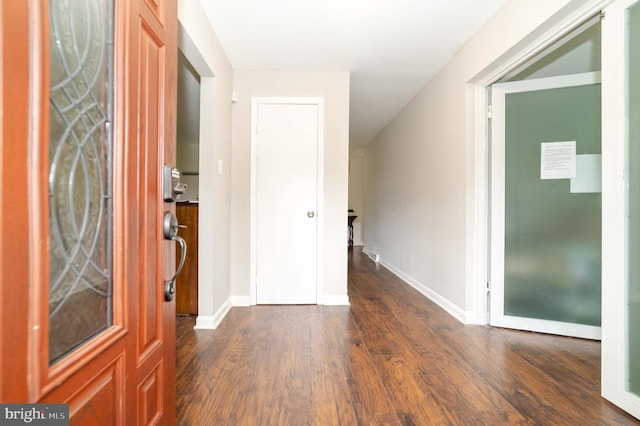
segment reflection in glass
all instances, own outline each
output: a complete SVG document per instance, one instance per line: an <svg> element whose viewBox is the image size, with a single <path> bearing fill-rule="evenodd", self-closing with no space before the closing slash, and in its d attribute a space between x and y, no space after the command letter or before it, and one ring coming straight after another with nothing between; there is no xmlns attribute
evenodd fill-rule
<svg viewBox="0 0 640 426"><path fill-rule="evenodd" d="M571 193L569 179L540 180L541 142L576 141L576 154L600 154L600 107L601 103L600 88L600 84L508 94L506 98L505 245L504 311L507 315L597 326L601 323L601 193Z"/></svg>
<svg viewBox="0 0 640 426"><path fill-rule="evenodd" d="M50 226L49 239L50 270L49 313L49 360L52 364L87 340L112 324L112 261L111 257L112 237L111 168L112 144L111 125L112 105L112 6L108 0L50 0L50 68L49 187Z"/></svg>
<svg viewBox="0 0 640 426"><path fill-rule="evenodd" d="M627 298L628 302L628 334L629 390L640 396L640 252L640 119L640 79L638 75L640 71L640 6L636 5L629 9L628 30L629 43L628 48L628 62L629 66L628 75L628 158L629 164L628 209L629 213L628 230L629 243L628 250L629 285Z"/></svg>

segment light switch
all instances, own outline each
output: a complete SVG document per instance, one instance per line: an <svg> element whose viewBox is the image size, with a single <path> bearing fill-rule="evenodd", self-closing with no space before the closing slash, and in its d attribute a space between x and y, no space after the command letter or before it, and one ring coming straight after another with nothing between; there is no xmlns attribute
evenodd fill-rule
<svg viewBox="0 0 640 426"><path fill-rule="evenodd" d="M224 170L223 166L223 162L222 160L218 160L218 173L219 175L223 175L223 170Z"/></svg>

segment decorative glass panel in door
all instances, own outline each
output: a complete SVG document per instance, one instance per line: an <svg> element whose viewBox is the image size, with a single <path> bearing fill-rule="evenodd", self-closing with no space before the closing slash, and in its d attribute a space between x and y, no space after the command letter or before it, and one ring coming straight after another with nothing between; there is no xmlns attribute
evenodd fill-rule
<svg viewBox="0 0 640 426"><path fill-rule="evenodd" d="M497 220L492 220L491 325L596 339L600 337L601 307L601 126L601 98L598 72L500 84L493 85L492 94L494 109L492 146L496 155L493 166L492 214L500 213Z"/></svg>
<svg viewBox="0 0 640 426"><path fill-rule="evenodd" d="M49 362L54 363L92 337L112 325L112 184L111 180L112 138L111 132L112 92L113 6L109 0L51 0L50 5L50 74L49 153L50 262L49 319Z"/></svg>

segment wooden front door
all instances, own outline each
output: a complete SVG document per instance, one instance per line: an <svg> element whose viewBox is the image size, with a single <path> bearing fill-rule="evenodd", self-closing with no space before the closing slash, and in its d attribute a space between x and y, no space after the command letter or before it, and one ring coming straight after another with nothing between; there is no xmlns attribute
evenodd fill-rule
<svg viewBox="0 0 640 426"><path fill-rule="evenodd" d="M71 424L175 424L175 302L165 302L164 285L175 269L175 243L162 239L162 212L175 209L161 198L161 164L175 164L177 9L175 0L40 0L0 2L0 119L2 126L0 151L0 403L69 403Z"/></svg>

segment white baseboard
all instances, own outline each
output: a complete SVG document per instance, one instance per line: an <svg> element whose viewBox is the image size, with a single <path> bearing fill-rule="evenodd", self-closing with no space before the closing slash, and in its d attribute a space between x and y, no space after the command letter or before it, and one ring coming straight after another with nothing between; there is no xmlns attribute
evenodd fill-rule
<svg viewBox="0 0 640 426"><path fill-rule="evenodd" d="M350 304L348 295L323 295L321 299L318 304L322 305L343 306L349 306Z"/></svg>
<svg viewBox="0 0 640 426"><path fill-rule="evenodd" d="M380 258L378 254L371 250L366 247L363 246L362 252L370 258L375 262L379 262Z"/></svg>
<svg viewBox="0 0 640 426"><path fill-rule="evenodd" d="M387 268L388 270L414 288L426 297L435 303L456 319L462 323L465 323L465 311L442 296L435 292L425 285L416 280L383 260L379 260L380 264Z"/></svg>
<svg viewBox="0 0 640 426"><path fill-rule="evenodd" d="M216 329L217 327L222 321L231 308L232 306L231 299L228 299L213 316L207 316L199 315L196 320L196 324L194 329Z"/></svg>

